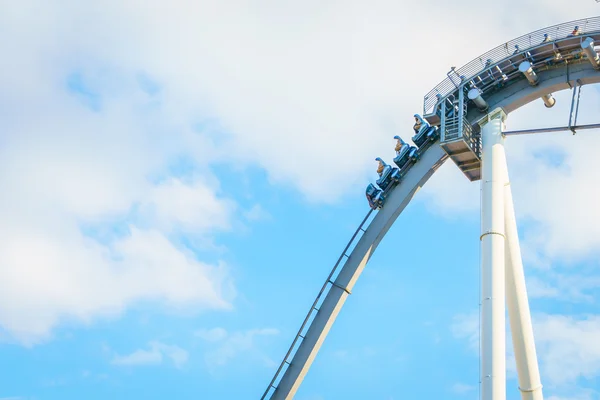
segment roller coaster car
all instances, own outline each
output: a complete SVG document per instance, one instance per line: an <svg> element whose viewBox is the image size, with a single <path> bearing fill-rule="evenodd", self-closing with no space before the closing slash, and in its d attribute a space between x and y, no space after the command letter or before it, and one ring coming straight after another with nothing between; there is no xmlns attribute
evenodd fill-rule
<svg viewBox="0 0 600 400"><path fill-rule="evenodd" d="M401 176L400 172L398 168L392 167L389 165L385 165L384 169L380 177L375 183L384 191L393 183L399 183Z"/></svg>
<svg viewBox="0 0 600 400"><path fill-rule="evenodd" d="M413 163L417 161L419 157L416 147L406 144L402 146L402 147L399 153L393 160L396 165L402 170L410 163Z"/></svg>
<svg viewBox="0 0 600 400"><path fill-rule="evenodd" d="M383 206L384 202L384 197L383 190L378 189L375 185L369 184L366 190L366 196L370 206L373 209L379 209Z"/></svg>
<svg viewBox="0 0 600 400"><path fill-rule="evenodd" d="M439 133L437 128L433 127L426 123L421 126L421 127L418 133L412 137L412 141L420 148L424 146L428 142L435 142L439 137Z"/></svg>

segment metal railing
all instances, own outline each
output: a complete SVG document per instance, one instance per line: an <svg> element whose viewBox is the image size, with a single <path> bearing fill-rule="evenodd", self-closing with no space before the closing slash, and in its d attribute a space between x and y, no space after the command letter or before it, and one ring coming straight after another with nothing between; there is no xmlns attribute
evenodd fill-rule
<svg viewBox="0 0 600 400"><path fill-rule="evenodd" d="M462 129L458 128L462 119L460 115L466 115L467 107L466 102L463 102L462 111L459 106L460 102L459 100L454 100L456 101L450 104L451 108L451 113L446 112L446 107L444 107L446 114L444 130L444 137L443 142L447 141L451 141L461 138L463 133ZM447 105L450 102L446 102Z"/></svg>
<svg viewBox="0 0 600 400"><path fill-rule="evenodd" d="M471 125L465 120L463 120L463 136L471 149L479 160L481 156L481 135L474 133Z"/></svg>
<svg viewBox="0 0 600 400"><path fill-rule="evenodd" d="M368 219L374 210L370 209L354 233L337 260L307 314L294 338L286 354L269 384L262 396L260 400L266 400L279 385L278 379L284 371L284 367L291 365L291 362L295 355L296 345L303 340L310 326L311 317L314 317L319 310L320 306L320 302L324 299L323 294L327 295L332 286L335 286L334 276L338 269L344 258L349 259L348 251L357 238L361 238L360 231L364 234L366 230L364 227L369 225Z"/></svg>
<svg viewBox="0 0 600 400"><path fill-rule="evenodd" d="M440 94L444 98L455 91L457 88L457 83L461 81L467 81L472 79L483 70L500 62L513 55L516 44L521 52L533 47L540 45L544 40L544 34L549 34L551 42L560 39L565 39L571 35L575 26L578 26L582 36L587 33L600 31L600 17L593 17L591 18L576 20L544 28L522 36L507 42L485 53L463 66L448 73L448 77L441 82L426 95L424 99L424 114L428 114L432 112L438 101L437 94Z"/></svg>
<svg viewBox="0 0 600 400"><path fill-rule="evenodd" d="M474 134L471 126L469 122L464 118L462 122L462 129L459 128L459 117L454 117L446 120L445 133L445 141L453 141L459 139L463 139L468 145L476 156L479 157L480 155L480 136Z"/></svg>

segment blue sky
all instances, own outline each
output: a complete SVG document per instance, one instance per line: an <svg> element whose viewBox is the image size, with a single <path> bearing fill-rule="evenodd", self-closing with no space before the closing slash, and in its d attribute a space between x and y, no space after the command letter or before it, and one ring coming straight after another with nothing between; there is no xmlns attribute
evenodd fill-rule
<svg viewBox="0 0 600 400"><path fill-rule="evenodd" d="M597 14L599 5L591 0L576 10L561 5L512 0L492 18L474 2L407 4L383 0L371 3L327 1L289 2L94 2L25 0L0 4L0 32L11 39L0 44L4 62L0 87L0 257L0 400L133 399L257 399L261 396L334 262L368 209L363 188L376 178L374 157L392 158L395 134L410 137L413 113L421 111L423 95L442 79L451 65L460 65L502 42L544 26ZM297 395L297 400L435 398L476 400L478 394L479 184L470 184L450 162L432 178L386 236L358 282ZM600 174L594 161L600 140L596 132L512 138L506 143L545 396L550 400L600 400L599 227ZM566 124L570 93L557 93L557 106L549 111L538 101L510 115L508 129ZM597 123L600 87L583 87L580 122ZM508 343L508 399L519 399L511 347ZM455 40L429 50L423 43L436 43L451 29ZM456 26L470 9L470 24Z"/></svg>

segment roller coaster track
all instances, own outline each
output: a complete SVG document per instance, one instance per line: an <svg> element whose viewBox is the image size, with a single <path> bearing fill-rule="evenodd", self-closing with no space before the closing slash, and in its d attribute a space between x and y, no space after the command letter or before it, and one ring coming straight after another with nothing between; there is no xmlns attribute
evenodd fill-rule
<svg viewBox="0 0 600 400"><path fill-rule="evenodd" d="M420 159L406 172L400 183L387 192L385 203L379 211L369 210L343 251L318 294L283 360L261 398L275 400L292 399L297 391L341 309L360 275L379 244L398 217L420 189L446 160L451 158L470 180L478 180L480 175L471 173L481 158L479 143L479 122L487 118L490 111L500 109L507 114L531 102L561 90L579 88L584 85L600 83L600 58L596 61L589 57L594 54L594 42L600 43L600 16L564 23L539 30L510 41L493 49L460 68L451 70L445 79L424 97L424 118L434 126L439 126L442 133L441 141L430 145L421 155ZM444 111L438 112L441 104L443 110L452 107L459 111L459 135L455 138L450 136ZM529 62L539 81L533 85L518 67L525 61ZM465 96L466 92L476 88L486 103L485 109L476 106L474 100ZM469 151L473 153L475 160L469 170L459 156ZM465 150L456 151L453 143L466 144ZM581 29L578 35L570 35L576 25ZM591 41L592 53L583 47ZM599 124L587 128L598 128ZM376 216L369 220L374 211ZM573 130L570 122L568 129ZM544 35L549 34L549 41Z"/></svg>

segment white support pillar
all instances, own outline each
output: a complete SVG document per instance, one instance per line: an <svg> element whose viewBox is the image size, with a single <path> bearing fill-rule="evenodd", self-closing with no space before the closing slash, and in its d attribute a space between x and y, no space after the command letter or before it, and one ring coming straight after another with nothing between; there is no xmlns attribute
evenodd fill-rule
<svg viewBox="0 0 600 400"><path fill-rule="evenodd" d="M503 122L507 115L500 109L496 109L489 114L487 120L482 125L481 231L481 351L481 400L506 400L506 352L505 317L505 234L504 211L504 191L506 172L506 162L504 146L504 140L502 136Z"/></svg>
<svg viewBox="0 0 600 400"><path fill-rule="evenodd" d="M506 293L507 305L519 383L519 388L523 400L543 400L542 386L539 371L525 280L512 196L510 183L507 171L506 182L504 192L506 247Z"/></svg>

